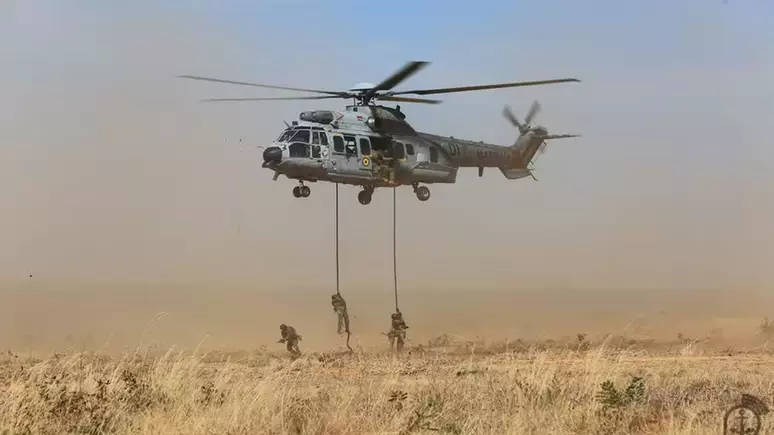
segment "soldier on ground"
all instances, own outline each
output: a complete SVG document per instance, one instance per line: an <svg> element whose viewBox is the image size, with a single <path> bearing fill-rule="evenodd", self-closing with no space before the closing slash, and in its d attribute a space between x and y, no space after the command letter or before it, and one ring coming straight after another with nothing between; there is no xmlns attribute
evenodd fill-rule
<svg viewBox="0 0 774 435"><path fill-rule="evenodd" d="M291 325L280 324L281 335L281 339L276 343L286 343L286 347L288 351L295 357L300 356L300 350L298 346L298 343L302 338Z"/></svg>
<svg viewBox="0 0 774 435"><path fill-rule="evenodd" d="M391 348L394 350L396 338L397 340L397 351L400 352L403 348L406 335L406 330L408 327L403 319L402 313L397 309L396 312L391 315L391 328L388 334L387 333L389 339Z"/></svg>
<svg viewBox="0 0 774 435"><path fill-rule="evenodd" d="M349 333L349 319L345 300L343 298L339 293L332 295L331 303L334 311L338 317L338 322L337 331L339 335L345 332Z"/></svg>

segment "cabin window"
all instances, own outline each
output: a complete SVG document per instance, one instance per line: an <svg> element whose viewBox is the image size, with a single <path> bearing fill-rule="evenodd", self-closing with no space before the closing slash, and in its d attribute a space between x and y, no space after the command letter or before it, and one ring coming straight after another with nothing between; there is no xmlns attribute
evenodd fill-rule
<svg viewBox="0 0 774 435"><path fill-rule="evenodd" d="M320 144L319 133L315 131L316 132L312 132L312 144Z"/></svg>
<svg viewBox="0 0 774 435"><path fill-rule="evenodd" d="M345 151L347 156L356 156L357 154L357 147L355 139L353 136L344 136L345 146Z"/></svg>
<svg viewBox="0 0 774 435"><path fill-rule="evenodd" d="M295 134L290 141L295 142L300 142L309 143L310 137L310 131L305 129L303 130L297 130Z"/></svg>
<svg viewBox="0 0 774 435"><path fill-rule="evenodd" d="M324 146L328 146L328 142L327 135L324 131L320 131L319 134L320 144Z"/></svg>
<svg viewBox="0 0 774 435"><path fill-rule="evenodd" d="M393 144L394 152L394 158L399 159L404 159L405 157L405 152L403 143L398 142L394 142Z"/></svg>
<svg viewBox="0 0 774 435"><path fill-rule="evenodd" d="M409 155L414 155L415 153L413 145L407 143L406 145L405 143L406 154Z"/></svg>
<svg viewBox="0 0 774 435"><path fill-rule="evenodd" d="M321 157L321 153L320 146L318 145L312 145L311 149L312 157L312 158L317 159L318 159Z"/></svg>
<svg viewBox="0 0 774 435"><path fill-rule="evenodd" d="M432 146L430 148L430 161L433 163L437 163L438 161L438 152L436 148Z"/></svg>
<svg viewBox="0 0 774 435"><path fill-rule="evenodd" d="M373 150L380 151L385 151L391 149L391 143L390 139L382 137L373 137L369 139Z"/></svg>
<svg viewBox="0 0 774 435"><path fill-rule="evenodd" d="M342 137L338 135L334 135L333 137L334 147L334 152L341 153L345 152L344 151L344 141Z"/></svg>
<svg viewBox="0 0 774 435"><path fill-rule="evenodd" d="M360 152L362 156L366 156L370 155L371 151L371 148L369 139L365 138L360 138L359 142L360 146Z"/></svg>
<svg viewBox="0 0 774 435"><path fill-rule="evenodd" d="M289 147L289 156L292 158L296 158L309 157L309 145L304 143L294 142Z"/></svg>

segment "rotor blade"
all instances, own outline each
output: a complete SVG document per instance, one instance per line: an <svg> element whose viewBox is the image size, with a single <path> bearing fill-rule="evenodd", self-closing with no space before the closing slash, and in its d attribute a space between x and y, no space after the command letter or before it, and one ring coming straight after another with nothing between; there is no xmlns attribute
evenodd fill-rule
<svg viewBox="0 0 774 435"><path fill-rule="evenodd" d="M514 125L521 130L522 126L521 124L512 112L510 107L506 105L503 110L503 115Z"/></svg>
<svg viewBox="0 0 774 435"><path fill-rule="evenodd" d="M389 77L377 85L365 92L365 97L371 97L375 95L377 91L390 90L398 84L417 72L429 64L429 62L423 61L411 61L395 72Z"/></svg>
<svg viewBox="0 0 774 435"><path fill-rule="evenodd" d="M442 102L441 100L424 99L407 97L396 97L384 96L382 97L376 97L380 100L389 101L404 102L417 103L434 104L438 104Z"/></svg>
<svg viewBox="0 0 774 435"><path fill-rule="evenodd" d="M580 135L574 134L558 134L554 135L546 135L542 136L542 139L547 140L555 139L566 138L580 137Z"/></svg>
<svg viewBox="0 0 774 435"><path fill-rule="evenodd" d="M346 92L340 92L320 90L288 87L269 85L255 83L235 81L204 77L187 75L179 75L178 78L183 78L206 81L231 84L275 89L296 91L318 93L341 96L342 97L349 97L350 94Z"/></svg>
<svg viewBox="0 0 774 435"><path fill-rule="evenodd" d="M461 87L445 88L429 89L393 92L386 93L389 95L412 94L423 95L461 92L494 89L513 87L518 87L539 85L556 83L571 82L580 82L580 80L572 78L566 78L564 79L559 79L535 81L506 83L486 85L467 86Z"/></svg>
<svg viewBox="0 0 774 435"><path fill-rule="evenodd" d="M248 101L267 101L290 100L315 100L330 99L341 98L337 96L310 96L308 97L277 97L255 98L218 98L199 100L202 102L225 102Z"/></svg>
<svg viewBox="0 0 774 435"><path fill-rule="evenodd" d="M536 99L532 104L525 118L525 124L529 125L534 117L539 111L540 109L540 105L539 103Z"/></svg>

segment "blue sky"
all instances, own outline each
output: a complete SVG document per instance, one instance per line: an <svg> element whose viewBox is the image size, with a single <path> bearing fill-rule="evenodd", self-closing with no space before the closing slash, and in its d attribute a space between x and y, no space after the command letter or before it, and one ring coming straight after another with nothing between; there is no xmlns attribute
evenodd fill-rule
<svg viewBox="0 0 774 435"><path fill-rule="evenodd" d="M0 278L12 282L32 270L52 280L178 282L285 285L289 262L302 261L313 265L298 285L329 285L330 267L315 252L329 249L330 186L318 185L307 202L293 201L289 180L274 182L259 166L259 152L247 145L268 142L303 109L340 107L343 102L202 106L196 99L218 96L281 95L275 92L176 80L176 74L195 74L284 85L342 89L361 81L377 82L409 60L428 60L434 63L400 87L431 87L572 76L583 83L443 96L443 106L403 108L418 130L504 144L512 143L517 133L500 115L504 103L523 115L534 98L544 107L538 120L552 131L584 134L582 139L554 143L537 164L539 184L528 180L509 182L491 171L479 180L473 172L461 174L455 186L434 186L432 200L420 205L407 190L401 192L404 245L419 244L404 256L406 285L421 288L435 285L618 287L767 286L774 278L766 262L774 253L774 158L768 129L774 119L774 51L774 9L765 1L707 1L373 2L272 1L268 2L15 2L4 4L0 20L2 161L3 246ZM390 257L388 222L381 222L390 204L387 191L365 210L354 201L345 205L347 260L359 271ZM380 287L392 274L352 274L353 284ZM442 280L427 275L427 260L452 266ZM300 225L317 229L301 237L293 230ZM511 270L519 266L520 281L515 285Z"/></svg>

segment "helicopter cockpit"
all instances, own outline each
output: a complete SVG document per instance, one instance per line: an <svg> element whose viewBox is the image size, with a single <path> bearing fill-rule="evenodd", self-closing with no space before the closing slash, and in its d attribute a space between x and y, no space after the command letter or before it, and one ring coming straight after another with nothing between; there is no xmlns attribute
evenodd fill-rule
<svg viewBox="0 0 774 435"><path fill-rule="evenodd" d="M295 125L284 130L278 138L274 141L273 146L278 146L287 150L286 156L292 158L320 158L322 146L328 148L328 139L326 133L322 128L313 126L301 126Z"/></svg>

